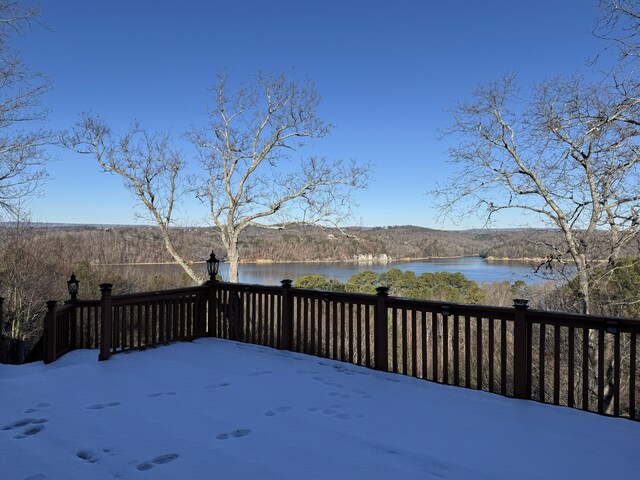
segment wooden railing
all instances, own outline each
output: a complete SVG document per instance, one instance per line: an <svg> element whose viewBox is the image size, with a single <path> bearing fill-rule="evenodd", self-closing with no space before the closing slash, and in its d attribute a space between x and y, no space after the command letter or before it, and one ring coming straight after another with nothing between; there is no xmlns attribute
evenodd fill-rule
<svg viewBox="0 0 640 480"><path fill-rule="evenodd" d="M379 287L376 295L329 292L292 288L291 281L284 280L281 287L224 283L220 282L198 287L127 295L111 296L111 284L101 284L102 298L98 301L72 301L59 308L51 302L45 322L45 361L50 362L74 348L100 348L100 360L124 351L206 336L229 339L318 356L447 384L633 419L639 418L638 343L640 319L608 318L528 309L525 302L516 302L514 308L454 304L389 297L387 288Z"/></svg>
<svg viewBox="0 0 640 480"><path fill-rule="evenodd" d="M76 312L73 304L69 303L57 309L57 301L47 301L47 313L45 317L43 338L44 358L45 362L53 361L69 351L74 349L73 338L73 334L76 324L73 320Z"/></svg>
<svg viewBox="0 0 640 480"><path fill-rule="evenodd" d="M111 297L111 309L103 308L103 321L107 331L111 330L111 342L109 355L129 350L143 348L179 340L188 340L206 335L206 323L205 318L209 289L205 287L195 287L142 294L125 295ZM105 291L103 286L103 301Z"/></svg>

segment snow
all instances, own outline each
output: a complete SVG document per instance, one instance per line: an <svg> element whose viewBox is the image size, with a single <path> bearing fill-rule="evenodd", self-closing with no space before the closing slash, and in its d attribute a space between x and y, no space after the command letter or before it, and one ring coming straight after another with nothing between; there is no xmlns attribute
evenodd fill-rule
<svg viewBox="0 0 640 480"><path fill-rule="evenodd" d="M436 384L301 354L215 339L200 339L191 343L179 343L139 352L116 355L106 362L97 362L97 350L73 351L50 365L39 363L20 366L0 365L0 478L5 479L298 479L468 479L639 478L640 462L637 447L640 436L640 423Z"/></svg>

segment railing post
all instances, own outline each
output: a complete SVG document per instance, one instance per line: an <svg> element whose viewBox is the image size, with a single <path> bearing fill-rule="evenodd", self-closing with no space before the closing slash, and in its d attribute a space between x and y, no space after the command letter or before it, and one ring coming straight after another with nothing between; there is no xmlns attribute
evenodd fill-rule
<svg viewBox="0 0 640 480"><path fill-rule="evenodd" d="M76 299L74 296L73 298L64 302L66 306L66 304L71 304L72 308L69 314L69 335L70 339L69 344L69 351L77 349L77 324L76 303Z"/></svg>
<svg viewBox="0 0 640 480"><path fill-rule="evenodd" d="M109 359L111 352L112 328L112 305L111 296L112 284L108 283L104 283L99 285L101 292L101 308L102 314L101 325L99 361L103 361Z"/></svg>
<svg viewBox="0 0 640 480"><path fill-rule="evenodd" d="M207 319L206 336L214 337L218 336L216 319L218 318L216 298L216 282L206 282L205 285L208 285L207 302Z"/></svg>
<svg viewBox="0 0 640 480"><path fill-rule="evenodd" d="M47 311L44 322L44 340L43 345L44 349L43 360L45 364L51 363L56 359L57 341L56 335L55 310L58 302L54 300L46 301Z"/></svg>
<svg viewBox="0 0 640 480"><path fill-rule="evenodd" d="M194 337L201 337L206 336L207 329L206 328L206 312L207 298L204 293L198 296L197 305L198 310L197 321L197 328L194 333Z"/></svg>
<svg viewBox="0 0 640 480"><path fill-rule="evenodd" d="M515 309L514 328L514 398L527 399L529 375L528 346L526 316L526 311L528 308L528 300L522 299L513 299L513 305Z"/></svg>
<svg viewBox="0 0 640 480"><path fill-rule="evenodd" d="M243 329L243 325L240 323L244 321L242 309L242 303L239 291L230 290L229 295L227 313L228 311L227 318L229 325L229 335L230 339L238 341L245 341L241 338L240 334Z"/></svg>
<svg viewBox="0 0 640 480"><path fill-rule="evenodd" d="M69 325L69 331L64 335L69 334L69 342L68 347L70 351L77 349L77 327L76 304L79 282L76 278L75 273L72 273L70 279L66 282L68 291L70 295L70 299L64 302L66 306L69 303L72 307L68 317Z"/></svg>
<svg viewBox="0 0 640 480"><path fill-rule="evenodd" d="M389 287L376 287L377 297L377 302L374 321L375 329L374 355L375 361L375 367L377 370L388 371L388 319L386 301L388 295Z"/></svg>
<svg viewBox="0 0 640 480"><path fill-rule="evenodd" d="M292 280L288 279L281 280L282 288L282 304L281 319L280 326L281 324L280 340L278 348L281 350L292 350L293 328L293 299L290 293L290 289L292 286Z"/></svg>
<svg viewBox="0 0 640 480"><path fill-rule="evenodd" d="M72 309L70 313L70 344L69 346L70 350L75 350L77 347L77 319L76 306L76 302L74 299L72 302Z"/></svg>

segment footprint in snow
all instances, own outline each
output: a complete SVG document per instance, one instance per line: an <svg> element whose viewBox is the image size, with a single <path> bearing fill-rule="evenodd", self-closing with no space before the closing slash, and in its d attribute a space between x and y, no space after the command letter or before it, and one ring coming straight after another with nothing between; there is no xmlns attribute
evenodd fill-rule
<svg viewBox="0 0 640 480"><path fill-rule="evenodd" d="M229 386L231 384L228 382L222 382L222 383L207 385L201 388L206 389L215 389Z"/></svg>
<svg viewBox="0 0 640 480"><path fill-rule="evenodd" d="M102 404L96 404L85 407L85 409L94 410L99 410L113 407L118 406L121 404L118 402L108 402L110 403Z"/></svg>
<svg viewBox="0 0 640 480"><path fill-rule="evenodd" d="M334 382L327 381L322 383L327 386L333 386L337 388L344 388L344 385Z"/></svg>
<svg viewBox="0 0 640 480"><path fill-rule="evenodd" d="M140 471L147 471L153 468L157 465L163 465L169 463L173 461L179 457L179 455L174 453L162 455L156 457L151 460L141 463L135 468Z"/></svg>
<svg viewBox="0 0 640 480"><path fill-rule="evenodd" d="M1 429L5 431L12 430L18 428L27 427L22 433L13 437L15 439L21 439L33 436L40 432L45 428L43 424L49 420L45 418L25 418L13 422L5 426Z"/></svg>
<svg viewBox="0 0 640 480"><path fill-rule="evenodd" d="M281 406L283 407L278 407L271 410L266 411L264 414L266 416L274 416L280 413L283 413L292 410L293 407L289 406Z"/></svg>
<svg viewBox="0 0 640 480"><path fill-rule="evenodd" d="M27 414L31 413L34 413L38 411L43 408L49 407L51 405L47 402L41 402L33 407L28 409L23 412Z"/></svg>
<svg viewBox="0 0 640 480"><path fill-rule="evenodd" d="M95 453L90 450L81 450L76 453L76 456L81 459L93 464L93 463L97 463L100 459Z"/></svg>
<svg viewBox="0 0 640 480"><path fill-rule="evenodd" d="M146 395L146 396L150 398L156 398L162 396L173 396L177 394L174 392L155 392L157 393L153 393Z"/></svg>
<svg viewBox="0 0 640 480"><path fill-rule="evenodd" d="M90 463L98 463L102 458L103 454L106 454L110 456L114 456L110 448L103 448L100 453L96 453L89 449L80 450L76 454L77 457Z"/></svg>
<svg viewBox="0 0 640 480"><path fill-rule="evenodd" d="M248 376L258 376L271 374L274 372L267 370L262 370L264 371L259 371L248 373Z"/></svg>
<svg viewBox="0 0 640 480"><path fill-rule="evenodd" d="M27 428L23 431L21 435L17 435L12 438L16 439L21 439L33 436L40 432L44 429L44 425L36 425Z"/></svg>
<svg viewBox="0 0 640 480"><path fill-rule="evenodd" d="M353 389L352 392L357 395L361 398L365 399L369 399L373 397L365 391L357 389Z"/></svg>
<svg viewBox="0 0 640 480"><path fill-rule="evenodd" d="M330 392L328 396L337 397L343 400L347 400L351 398L351 396L347 394L342 394L338 392Z"/></svg>
<svg viewBox="0 0 640 480"><path fill-rule="evenodd" d="M5 431L23 427L33 424L41 424L45 423L49 420L45 418L25 418L18 420L6 425L1 429Z"/></svg>
<svg viewBox="0 0 640 480"><path fill-rule="evenodd" d="M322 408L314 407L307 408L307 411L315 413L316 412L320 412L324 414L329 416L333 416L338 419L343 420L357 419L364 418L366 415L359 413L353 414L339 411L343 407L338 404L333 404L326 408Z"/></svg>
<svg viewBox="0 0 640 480"><path fill-rule="evenodd" d="M250 434L252 430L248 429L238 429L231 432L218 434L215 438L219 440L224 440L232 438L239 438L244 437Z"/></svg>

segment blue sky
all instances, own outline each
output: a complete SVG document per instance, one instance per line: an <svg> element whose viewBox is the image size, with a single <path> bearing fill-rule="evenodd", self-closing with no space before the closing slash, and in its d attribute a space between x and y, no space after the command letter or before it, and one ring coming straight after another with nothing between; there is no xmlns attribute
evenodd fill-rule
<svg viewBox="0 0 640 480"><path fill-rule="evenodd" d="M359 224L368 226L410 224L441 228L467 228L479 226L481 221L472 217L437 224L437 210L427 192L451 175L447 152L448 139L438 139L450 121L446 110L467 97L478 84L498 78L506 72L517 72L523 87L548 77L574 73L603 46L590 33L598 12L596 0L480 1L299 1L126 1L92 2L76 0L40 1L44 29L36 24L13 43L30 66L50 76L55 86L42 102L51 111L45 127L64 130L73 126L80 112L90 111L103 117L118 132L137 119L149 130L172 130L177 138L190 127L204 124L209 93L218 72L228 72L235 80L245 80L260 69L312 78L323 99L319 114L336 126L331 135L315 144L314 151L331 158L353 159L374 164L370 188L357 194ZM33 221L85 223L134 223L135 201L117 177L101 173L95 160L55 148L41 196L30 203ZM179 215L185 223L202 223L207 213L193 201L186 201ZM521 219L504 217L497 226L520 226Z"/></svg>

